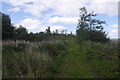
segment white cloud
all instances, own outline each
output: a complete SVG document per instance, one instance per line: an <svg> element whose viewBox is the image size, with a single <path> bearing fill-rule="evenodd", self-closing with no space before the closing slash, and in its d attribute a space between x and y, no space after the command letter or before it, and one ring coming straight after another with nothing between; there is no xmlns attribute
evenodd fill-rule
<svg viewBox="0 0 120 80"><path fill-rule="evenodd" d="M21 0L5 0L1 2L5 2L13 6L20 6L25 5L25 2Z"/></svg>
<svg viewBox="0 0 120 80"><path fill-rule="evenodd" d="M110 30L108 36L110 36L112 38L117 38L118 36L118 29L112 29L114 30Z"/></svg>
<svg viewBox="0 0 120 80"><path fill-rule="evenodd" d="M20 11L20 8L18 7L14 7L16 8L11 8L7 10L10 12L16 12Z"/></svg>
<svg viewBox="0 0 120 80"><path fill-rule="evenodd" d="M26 18L21 21L18 22L20 23L16 24L16 25L18 28L20 24L21 25L27 29L28 29L29 32L36 32L45 31L48 27L49 26L42 25L42 23L38 20L36 19ZM58 30L60 33L62 30L66 30L66 27L62 26L53 26L51 25L50 27L52 32L56 30Z"/></svg>
<svg viewBox="0 0 120 80"><path fill-rule="evenodd" d="M50 18L48 22L51 23L57 23L70 24L77 24L78 22L78 17L52 17L54 18Z"/></svg>
<svg viewBox="0 0 120 80"><path fill-rule="evenodd" d="M117 31L119 30L113 30L110 32L115 33L119 32Z"/></svg>
<svg viewBox="0 0 120 80"><path fill-rule="evenodd" d="M118 28L116 29L120 28L120 26L115 24L116 25L112 25L113 28Z"/></svg>
<svg viewBox="0 0 120 80"><path fill-rule="evenodd" d="M113 28L117 28L119 26L115 24L116 25L112 25Z"/></svg>
<svg viewBox="0 0 120 80"><path fill-rule="evenodd" d="M15 7L19 7L18 6L23 8L23 12L24 11L27 13L34 15L34 16L39 15L43 16L46 14L42 14L42 12L48 10L48 8L53 10L53 14L59 15L62 16L74 17L79 16L79 8L83 6L86 6L87 7L89 11L94 11L99 14L106 14L110 16L116 15L118 14L117 9L118 11L118 1L120 0L113 0L115 1L111 0L83 0L85 1L81 0L58 0L60 1L54 0L6 0L3 2L6 2L11 5ZM31 2L32 2L34 3L32 4L27 4Z"/></svg>
<svg viewBox="0 0 120 80"><path fill-rule="evenodd" d="M48 8L44 5L38 2L39 3L35 2L37 3L33 3L32 5L30 4L28 4L22 7L24 7L24 12L27 13L31 14L35 16L40 17L42 16L42 12L48 10ZM43 15L44 15L44 14L43 13Z"/></svg>
<svg viewBox="0 0 120 80"><path fill-rule="evenodd" d="M95 13L102 14L107 14L109 16L113 16L118 14L118 3L113 1L114 2L101 2L97 1L99 2L95 1L97 2L91 2L90 5L87 5L88 10L93 11L95 11Z"/></svg>
<svg viewBox="0 0 120 80"><path fill-rule="evenodd" d="M32 31L40 31L41 23L39 20L28 18L27 18L23 20L18 23L17 26L20 25L24 26L27 30L28 28L28 31L32 32L30 31L34 32Z"/></svg>

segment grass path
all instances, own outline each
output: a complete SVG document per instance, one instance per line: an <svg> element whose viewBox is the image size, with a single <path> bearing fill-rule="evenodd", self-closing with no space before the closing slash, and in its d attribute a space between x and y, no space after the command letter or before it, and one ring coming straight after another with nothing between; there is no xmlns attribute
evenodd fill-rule
<svg viewBox="0 0 120 80"><path fill-rule="evenodd" d="M61 64L58 69L58 72L55 76L55 78L95 78L96 76L96 75L93 70L93 69L86 61L84 56L82 56L82 53L80 53L78 44L75 43L75 40L70 40L70 42L67 47L67 50L68 52L65 56Z"/></svg>

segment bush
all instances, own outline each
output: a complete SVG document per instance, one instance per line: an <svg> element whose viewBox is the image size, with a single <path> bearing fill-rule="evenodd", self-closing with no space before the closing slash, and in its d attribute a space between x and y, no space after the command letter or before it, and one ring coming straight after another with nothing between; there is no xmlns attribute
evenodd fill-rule
<svg viewBox="0 0 120 80"><path fill-rule="evenodd" d="M63 44L45 44L40 47L39 45L34 45L36 46L32 45L35 43L31 44L18 44L17 46L15 45L3 45L3 50L2 48L3 53L2 57L3 61L2 65L3 67L3 78L40 78L53 77L54 72L56 72L57 68L58 65L60 64L63 54L65 54L65 45Z"/></svg>
<svg viewBox="0 0 120 80"><path fill-rule="evenodd" d="M48 72L48 70L50 66L52 60L50 56L46 53L42 54L40 52L33 50L34 48L30 45L18 45L17 47L9 45L8 47L8 45L6 46L3 45L3 53L2 57L3 61L2 65L3 67L3 78L36 78L45 77L47 72ZM20 49L18 50L16 52L16 49ZM24 50L21 50L22 49Z"/></svg>
<svg viewBox="0 0 120 80"><path fill-rule="evenodd" d="M118 46L116 44L112 43L113 44L109 43L105 44L90 42L84 42L84 45L81 46L80 49L83 54L84 58L85 56L87 61L90 65L91 63L93 68L94 66L94 70L96 70L96 73L100 74L99 75L99 76L104 77L118 77L119 72L118 71L118 55L117 57L118 53Z"/></svg>
<svg viewBox="0 0 120 80"><path fill-rule="evenodd" d="M43 47L44 51L48 51L48 52L51 56L52 57L55 59L61 52L61 51L65 51L65 45L63 44L47 44L43 45Z"/></svg>
<svg viewBox="0 0 120 80"><path fill-rule="evenodd" d="M80 41L92 41L96 42L105 43L109 41L109 38L106 37L107 34L105 32L94 30L81 30L83 31L79 30L81 31L77 30L77 36Z"/></svg>

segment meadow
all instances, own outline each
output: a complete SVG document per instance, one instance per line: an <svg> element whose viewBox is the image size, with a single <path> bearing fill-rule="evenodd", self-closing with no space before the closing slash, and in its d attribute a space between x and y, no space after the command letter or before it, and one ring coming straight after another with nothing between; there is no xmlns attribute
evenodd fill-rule
<svg viewBox="0 0 120 80"><path fill-rule="evenodd" d="M49 77L53 76L52 73L56 71L57 63L61 62L60 61L59 59L64 53L65 55L65 51L64 44L52 44L36 45L37 44L33 45L34 44L21 43L16 46L15 44L5 45L3 44L2 56L3 60L2 67L3 65L3 78L32 78Z"/></svg>
<svg viewBox="0 0 120 80"><path fill-rule="evenodd" d="M22 24L17 27L16 24L12 24L10 16L4 13L0 12L2 23L2 53L2 57L0 55L0 59L2 58L2 65L0 68L2 67L2 77L5 78L119 78L120 74L119 67L120 64L119 59L119 52L120 47L119 42L115 40L111 40L112 37L108 36L109 31L107 33L104 29L107 25L106 21L100 20L101 19L96 19L98 14L95 14L94 11L89 13L86 7L82 7L80 8L79 9L79 17L78 22L75 27L70 24L70 25L62 30L61 26L59 26L63 24L59 23L61 24L53 31L53 26L54 28L57 24L49 26L49 21L42 21L45 22L46 26L42 26L46 29L42 33L42 28L41 30L42 25L39 25L38 32L34 32L33 26L34 27L38 27L34 23L31 28L31 33L27 28L31 26L31 22L27 21L30 25L26 26ZM75 31L74 32L70 26L74 27ZM39 23L39 21L36 22ZM68 30L71 29L71 31ZM16 16L19 17L21 16Z"/></svg>
<svg viewBox="0 0 120 80"><path fill-rule="evenodd" d="M2 77L5 78L77 78L115 78L119 77L118 66L118 44L112 42L104 44L100 43L94 42L89 41L79 42L74 38L70 37L67 42L59 43L47 43L40 45L42 44L30 43L22 43L17 45L13 44L5 45L3 43L2 56L3 60L2 67L3 65L3 70Z"/></svg>

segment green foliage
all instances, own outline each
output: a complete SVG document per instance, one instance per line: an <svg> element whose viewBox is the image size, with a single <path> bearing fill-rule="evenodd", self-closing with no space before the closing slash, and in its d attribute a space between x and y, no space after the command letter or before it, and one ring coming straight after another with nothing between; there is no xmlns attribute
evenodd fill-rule
<svg viewBox="0 0 120 80"><path fill-rule="evenodd" d="M108 35L104 32L94 30L91 30L93 31L88 31L88 35L89 33L88 38L89 40L97 42L105 43L109 41L109 38L105 37Z"/></svg>
<svg viewBox="0 0 120 80"><path fill-rule="evenodd" d="M56 30L56 31L52 33L49 26L48 28L45 32L41 32L33 33L32 32L28 33L28 31L25 27L21 25L17 28L11 24L11 18L9 17L10 16L3 13L0 13L0 15L3 15L0 17L2 20L2 28L3 26L2 31L2 39L5 40L24 40L32 42L40 41L47 40L52 40L62 38L67 35L62 33L64 33L64 29L63 31L60 35L58 32L58 30Z"/></svg>
<svg viewBox="0 0 120 80"><path fill-rule="evenodd" d="M3 40L10 39L14 39L14 27L12 26L10 16L6 14L0 12L0 16L1 15L3 16L1 17L0 18L3 18L1 19L2 21L2 38Z"/></svg>
<svg viewBox="0 0 120 80"><path fill-rule="evenodd" d="M45 54L42 54L39 52L35 50L34 51L34 47L30 46L31 45L24 44L20 44L20 45L16 47L14 46L8 45L10 46L3 46L3 78L38 78L43 77L47 74L45 73L49 71L46 70L49 68L51 59L50 56L44 53ZM35 49L36 48L37 48L36 46Z"/></svg>
<svg viewBox="0 0 120 80"><path fill-rule="evenodd" d="M31 44L27 44L23 43L24 44L12 45L3 45L2 55L3 61L2 65L3 67L3 78L40 78L53 77L54 72L56 71L57 65L61 64L60 63L60 58L61 58L63 57L59 57L63 54L65 54L65 48L64 50L65 46L64 48L65 45L61 44L49 44L45 45L45 44L40 47L38 46L40 45L36 46ZM41 51L41 47L44 50L46 51ZM57 55L55 59L55 55L56 53ZM53 48L55 48L54 52L53 49ZM52 54L54 53L55 51L55 54ZM59 51L62 50L64 51ZM53 58L54 55L54 60ZM49 53L50 51L51 53Z"/></svg>
<svg viewBox="0 0 120 80"><path fill-rule="evenodd" d="M60 43L56 44L47 44L43 45L44 49L44 51L48 51L48 52L53 58L57 58L55 57L57 56L63 51L65 51L65 45L63 44L58 44Z"/></svg>
<svg viewBox="0 0 120 80"><path fill-rule="evenodd" d="M58 73L58 69L63 60L64 57L66 53L65 51L61 51L61 53L59 54L51 65L51 68L49 70L51 71L49 71L47 76L48 78L52 78L56 76L54 75Z"/></svg>
<svg viewBox="0 0 120 80"><path fill-rule="evenodd" d="M106 32L103 31L103 24L107 24L106 23L105 21L101 21L97 19L95 19L91 18L97 15L93 13L95 12L88 13L86 8L84 7L82 8L80 8L80 16L79 23L77 27L79 29L76 30L78 39L81 41L82 40L88 40L100 42L108 42L109 38L108 40Z"/></svg>
<svg viewBox="0 0 120 80"><path fill-rule="evenodd" d="M80 50L84 57L86 57L86 61L94 67L95 72L101 77L109 77L107 78L112 77L118 77L118 58L117 53L118 55L118 49L117 45L113 43L111 44L109 43L105 44L90 42L84 42L84 44L82 43L84 45L80 46Z"/></svg>
<svg viewBox="0 0 120 80"><path fill-rule="evenodd" d="M27 37L27 40L31 42L31 41L35 41L35 37L33 33L31 31Z"/></svg>
<svg viewBox="0 0 120 80"><path fill-rule="evenodd" d="M20 27L15 30L16 35L16 39L21 40L26 40L28 32L26 28L25 28L20 25Z"/></svg>

